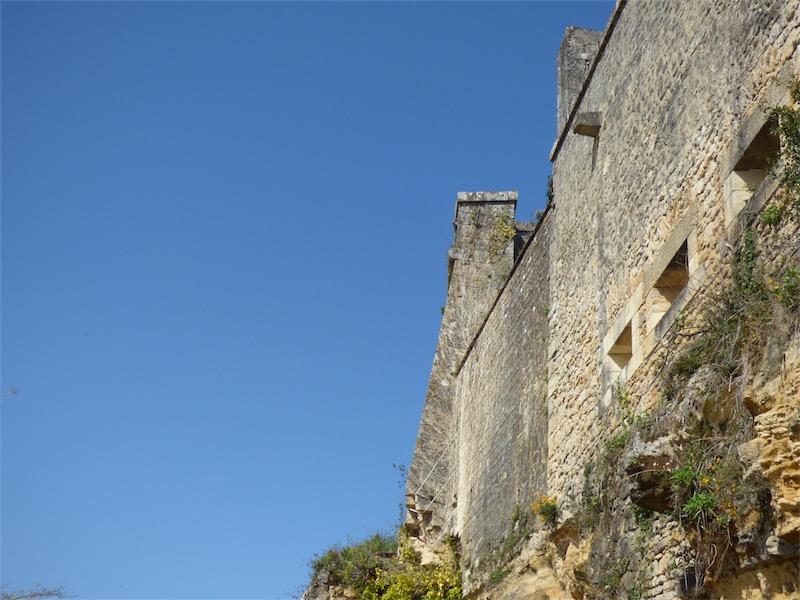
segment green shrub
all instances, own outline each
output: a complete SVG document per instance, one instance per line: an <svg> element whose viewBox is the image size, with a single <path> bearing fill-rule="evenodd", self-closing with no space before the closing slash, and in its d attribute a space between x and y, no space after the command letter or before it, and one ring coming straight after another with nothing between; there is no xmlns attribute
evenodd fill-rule
<svg viewBox="0 0 800 600"><path fill-rule="evenodd" d="M653 521L654 517L653 512L635 504L632 506L632 510L636 523L637 527L643 536L650 536L653 532Z"/></svg>
<svg viewBox="0 0 800 600"><path fill-rule="evenodd" d="M447 545L448 550L440 564L422 565L419 556L402 532L399 538L383 534L376 534L362 542L346 546L337 545L311 561L313 577L326 570L329 576L329 583L351 589L363 600L461 600L463 594L461 586L457 547L453 542Z"/></svg>
<svg viewBox="0 0 800 600"><path fill-rule="evenodd" d="M780 285L774 286L774 291L778 300L788 309L793 309L800 306L800 270L794 266L789 266L784 272L780 279Z"/></svg>
<svg viewBox="0 0 800 600"><path fill-rule="evenodd" d="M782 221L783 213L782 207L778 203L773 203L762 212L761 219L765 224L772 226L776 226Z"/></svg>
<svg viewBox="0 0 800 600"><path fill-rule="evenodd" d="M622 432L614 436L609 440L607 441L605 445L608 452L614 452L622 449L626 446L630 439L631 433L630 428L626 427Z"/></svg>
<svg viewBox="0 0 800 600"><path fill-rule="evenodd" d="M322 555L314 557L310 563L313 578L323 571L327 571L332 581L336 584L357 589L363 589L379 567L397 551L398 541L396 536L382 533L376 533L364 541L346 546L335 545L330 548Z"/></svg>
<svg viewBox="0 0 800 600"><path fill-rule="evenodd" d="M774 166L779 168L780 183L788 193L786 204L792 218L796 221L800 218L800 110L787 106L782 106L772 110L770 115L773 123L773 131L780 139L780 153L775 162ZM800 81L795 81L791 90L791 97L794 102L800 102Z"/></svg>
<svg viewBox="0 0 800 600"><path fill-rule="evenodd" d="M689 466L684 466L670 473L670 480L673 491L679 491L683 489L689 489L697 482L697 473L695 469Z"/></svg>
<svg viewBox="0 0 800 600"><path fill-rule="evenodd" d="M538 515L545 526L552 527L557 524L560 512L557 501L558 500L554 497L539 493L536 497L534 502L531 506L533 513Z"/></svg>

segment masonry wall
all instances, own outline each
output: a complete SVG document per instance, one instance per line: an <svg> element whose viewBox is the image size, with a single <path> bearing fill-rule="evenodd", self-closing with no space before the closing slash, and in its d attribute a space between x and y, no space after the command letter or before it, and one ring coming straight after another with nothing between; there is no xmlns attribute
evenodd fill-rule
<svg viewBox="0 0 800 600"><path fill-rule="evenodd" d="M800 37L797 1L775 0L711 0L700 2L633 1L619 9L618 20L576 112L601 113L603 123L596 138L566 132L554 160L554 186L557 200L554 215L552 286L549 470L551 490L560 496L578 492L581 466L590 459L597 440L613 432L614 415L607 410L602 382L603 339L625 322L646 317L640 307L653 282L652 266L662 257L665 244L685 216L691 212L689 233L696 235L695 265L713 279L724 267L722 259L728 251L724 244L723 185L728 173L721 170L728 156L735 153L744 124L787 93L789 77L799 71L794 49Z"/></svg>
<svg viewBox="0 0 800 600"><path fill-rule="evenodd" d="M770 108L787 102L789 82L800 74L800 18L798 0L705 0L701 1L635 0L618 2L573 110L558 109L565 122L553 151L555 201L516 264L501 288L494 279L475 304L480 310L467 320L468 307L456 296L448 299L441 339L409 481L409 507L418 512L423 498L436 497L436 531L460 537L465 575L487 570L498 546L511 535L513 514L528 507L538 491L559 499L565 520L584 495L585 466L597 459L606 441L620 431L622 415L613 398L617 382L631 390L635 411L650 409L659 401L659 353L680 310L695 307L730 275L731 250L738 226L725 190L729 175L764 124ZM657 525L648 546L653 561L647 568L651 581L644 598L678 598L672 553L679 543L674 522L667 519ZM653 298L660 279L678 254L685 257L689 282L665 314L657 313ZM549 585L566 571L577 577L575 547L562 540L534 571L553 573ZM622 343L630 326L630 360L618 372L608 369L608 358ZM758 211L776 189L764 185L743 210ZM465 335L442 351L442 341L456 329ZM573 584L530 588L560 595ZM509 589L482 597L528 597ZM619 522L615 534L624 537L633 525ZM473 594L484 593L479 582L465 586ZM480 283L475 271L457 281ZM415 526L424 532L426 523L412 517ZM800 493L797 489L797 518L800 523Z"/></svg>
<svg viewBox="0 0 800 600"><path fill-rule="evenodd" d="M455 400L457 443L457 468L452 493L455 500L452 530L461 534L462 554L466 564L495 550L499 537L507 533L515 513L527 511L535 493L547 491L547 349L549 298L549 259L550 229L546 218L536 231L487 320L482 331L469 351L458 375Z"/></svg>

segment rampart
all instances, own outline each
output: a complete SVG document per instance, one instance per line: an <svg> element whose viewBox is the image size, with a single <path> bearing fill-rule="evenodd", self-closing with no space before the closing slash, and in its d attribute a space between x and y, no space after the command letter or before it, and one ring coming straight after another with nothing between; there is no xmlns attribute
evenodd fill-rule
<svg viewBox="0 0 800 600"><path fill-rule="evenodd" d="M559 134L552 152L554 200L536 225L514 223L515 192L459 194L451 253L448 298L407 489L408 530L433 549L446 535L459 539L466 592L474 597L675 597L800 598L800 337L795 329L772 351L781 365L778 375L753 358L757 369L724 386L707 384L702 402L686 391L666 393L664 379L671 359L703 329L700 324L684 335L687 322L707 323L707 310L736 276L744 230L762 233L756 254L765 273L782 273L797 256L795 225L767 231L759 216L781 193L770 167L781 147L768 120L772 108L791 104L789 89L800 74L800 15L797 0L618 1L604 34L569 29L559 57ZM745 436L725 451L711 445L722 463L729 457L772 482L767 501L749 513L752 524L733 514L725 519L733 559L705 556L701 530L686 527L681 507L666 506L670 478L686 462L692 419L704 422L723 440L735 415ZM545 526L530 517L530 506L551 498L559 515ZM715 418L706 415L710 397L750 408ZM598 491L589 474L605 460L607 474L618 468L621 477L604 476L606 491ZM659 494L648 492L643 472L660 472ZM642 416L655 421L649 440L632 425ZM607 498L606 512L595 511L594 496ZM581 519L589 513L598 521L589 527ZM653 468L630 469L652 458ZM683 411L693 416L669 422Z"/></svg>

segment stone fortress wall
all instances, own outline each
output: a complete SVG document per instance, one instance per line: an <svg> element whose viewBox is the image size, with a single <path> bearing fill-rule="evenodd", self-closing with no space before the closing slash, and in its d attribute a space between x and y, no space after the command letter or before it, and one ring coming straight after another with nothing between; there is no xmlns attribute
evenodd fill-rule
<svg viewBox="0 0 800 600"><path fill-rule="evenodd" d="M593 597L581 580L587 571L587 543L572 531L529 531L510 578L489 576L503 541L514 535L520 516L542 493L558 500L564 522L586 496L586 470L625 421L614 395L624 388L635 412L653 410L658 404L663 355L677 320L730 279L732 255L745 215L759 213L779 188L765 166L774 150L766 133L769 109L789 102L790 83L800 76L800 8L797 0L618 0L604 33L569 28L559 55L559 134L552 153L555 200L536 225L513 223L515 192L459 193L450 259L448 297L407 489L408 528L422 544L435 549L445 535L459 539L466 592L475 597ZM786 354L781 404L755 416L755 463L772 447L773 463L776 551L730 578L738 595L724 596L722 584L698 597L800 598L798 551L800 542L800 428L791 424L800 413L800 338L796 334ZM637 593L650 598L687 597L692 587L676 579L676 546L684 544L673 520L655 518L646 561L637 568L649 575ZM635 525L618 523L617 540L634 535Z"/></svg>

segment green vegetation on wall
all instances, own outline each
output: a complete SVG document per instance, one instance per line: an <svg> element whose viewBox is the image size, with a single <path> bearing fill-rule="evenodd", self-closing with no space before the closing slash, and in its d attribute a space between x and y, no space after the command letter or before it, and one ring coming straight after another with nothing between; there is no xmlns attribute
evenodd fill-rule
<svg viewBox="0 0 800 600"><path fill-rule="evenodd" d="M800 218L800 110L792 106L783 106L772 109L771 114L771 120L774 124L773 131L780 140L780 152L772 169L778 174L779 182L786 193L782 199L762 214L762 218L769 224L776 225L781 219L783 213L787 213L797 222ZM800 103L800 80L795 80L790 89L790 97L796 107Z"/></svg>

